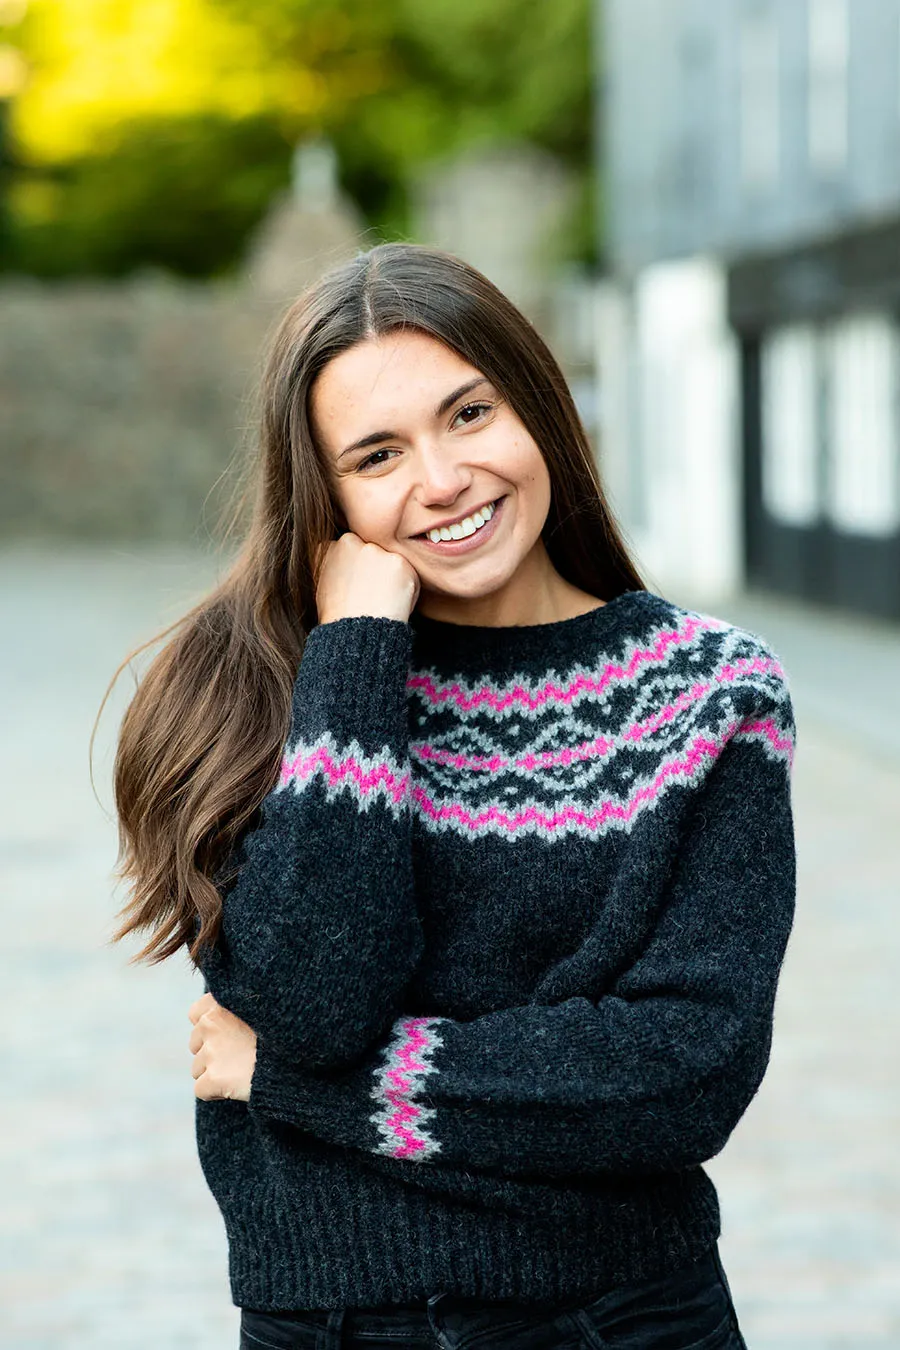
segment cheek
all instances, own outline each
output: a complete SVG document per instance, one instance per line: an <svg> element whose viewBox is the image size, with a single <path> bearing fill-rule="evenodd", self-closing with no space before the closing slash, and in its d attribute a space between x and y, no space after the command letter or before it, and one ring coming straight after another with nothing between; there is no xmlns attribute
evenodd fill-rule
<svg viewBox="0 0 900 1350"><path fill-rule="evenodd" d="M516 477L521 490L526 497L529 504L533 504L536 509L546 510L550 499L550 480L548 471L542 455L533 441L529 440L519 446Z"/></svg>
<svg viewBox="0 0 900 1350"><path fill-rule="evenodd" d="M338 499L350 530L369 542L378 542L382 539L392 537L398 524L400 509L392 494L386 490L386 485L382 485L382 491L372 490L373 485L362 482L342 484Z"/></svg>

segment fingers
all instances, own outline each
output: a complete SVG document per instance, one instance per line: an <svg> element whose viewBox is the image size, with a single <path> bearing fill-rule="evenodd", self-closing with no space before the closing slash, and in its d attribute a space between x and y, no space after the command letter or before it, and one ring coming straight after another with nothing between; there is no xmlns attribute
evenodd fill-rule
<svg viewBox="0 0 900 1350"><path fill-rule="evenodd" d="M234 1052L236 1043L246 1060L248 1052L248 1042L252 1042L252 1060L255 1060L256 1035L250 1027L218 1003L212 995L207 992L192 1005L188 1014L193 1027L188 1042L193 1059L191 1068L195 1097L207 1101L222 1099L249 1100L249 1083L253 1068L242 1065L240 1075L235 1080Z"/></svg>
<svg viewBox="0 0 900 1350"><path fill-rule="evenodd" d="M203 1015L218 1006L214 998L211 993L205 993L202 997L194 1002L187 1013L192 1023L196 1024Z"/></svg>
<svg viewBox="0 0 900 1350"><path fill-rule="evenodd" d="M203 1030L199 1024L200 1019L216 1005L214 1000L210 994L205 994L202 998L196 1001L191 1007L188 1014L193 1026L189 1041L189 1049L193 1056L191 1071L194 1079L199 1079L205 1072L206 1068L205 1057L202 1053L205 1039Z"/></svg>
<svg viewBox="0 0 900 1350"><path fill-rule="evenodd" d="M194 1054L191 1070L191 1074L194 1081L194 1094L196 1098L207 1101L231 1097L230 1089L217 1087L208 1069L205 1056L201 1051Z"/></svg>
<svg viewBox="0 0 900 1350"><path fill-rule="evenodd" d="M230 1088L215 1089L209 1082L209 1074L203 1074L195 1082L194 1094L197 1099L205 1101L224 1100L232 1100L233 1094Z"/></svg>
<svg viewBox="0 0 900 1350"><path fill-rule="evenodd" d="M326 540L317 545L313 554L313 566L314 576L317 578L330 552L338 542L337 538L335 540Z"/></svg>
<svg viewBox="0 0 900 1350"><path fill-rule="evenodd" d="M196 1099L207 1101L214 1100L218 1094L213 1090L209 1075L202 1068L199 1073L194 1070L193 1075L195 1080L194 1087L194 1094Z"/></svg>
<svg viewBox="0 0 900 1350"><path fill-rule="evenodd" d="M205 1038L203 1029L199 1024L201 1019L219 1006L211 993L206 993L191 1005L188 1015L193 1027L189 1041L189 1048L193 1056L191 1074L194 1081L194 1096L200 1100L213 1100L217 1095L207 1073L207 1067L204 1049Z"/></svg>
<svg viewBox="0 0 900 1350"><path fill-rule="evenodd" d="M191 1071L194 1082L194 1094L197 1099L208 1101L224 1099L229 1100L233 1098L234 1093L232 1087L226 1084L221 1084L209 1070L203 1052L195 1054Z"/></svg>

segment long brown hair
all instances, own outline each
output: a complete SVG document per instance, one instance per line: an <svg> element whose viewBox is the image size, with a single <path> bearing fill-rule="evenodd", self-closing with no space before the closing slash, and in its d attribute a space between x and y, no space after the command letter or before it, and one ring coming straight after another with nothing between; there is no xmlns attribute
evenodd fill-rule
<svg viewBox="0 0 900 1350"><path fill-rule="evenodd" d="M135 959L161 961L187 944L193 959L220 931L222 870L275 780L290 722L291 691L307 634L315 624L315 559L341 522L310 422L309 397L313 382L328 362L364 338L412 328L438 339L490 379L544 453L551 484L551 502L543 536L549 556L563 578L601 599L644 588L606 502L590 446L563 375L548 348L528 320L486 277L450 254L407 244L383 244L330 272L288 309L273 339L261 390L261 425L252 516L242 548L225 579L162 637L175 633L152 661L130 704L121 726L113 774L120 840L118 872L133 888L114 939L136 930L151 930L151 939Z"/></svg>

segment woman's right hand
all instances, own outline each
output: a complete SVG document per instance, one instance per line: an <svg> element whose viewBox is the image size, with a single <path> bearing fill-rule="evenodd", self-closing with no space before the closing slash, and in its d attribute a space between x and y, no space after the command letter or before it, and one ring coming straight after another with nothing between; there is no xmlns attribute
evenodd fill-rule
<svg viewBox="0 0 900 1350"><path fill-rule="evenodd" d="M317 578L316 591L317 612L320 624L351 617L382 617L407 621L418 599L420 584L417 572L404 557L363 540L353 532L348 532L326 545Z"/></svg>

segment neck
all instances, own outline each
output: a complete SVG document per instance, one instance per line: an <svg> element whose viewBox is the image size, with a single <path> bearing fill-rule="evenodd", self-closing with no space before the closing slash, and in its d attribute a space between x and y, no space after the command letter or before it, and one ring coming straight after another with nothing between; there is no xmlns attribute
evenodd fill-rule
<svg viewBox="0 0 900 1350"><path fill-rule="evenodd" d="M540 540L511 579L500 588L485 595L474 597L454 596L432 591L422 591L416 610L427 618L460 625L488 627L510 627L551 623L577 616L606 603L566 581L556 570Z"/></svg>

